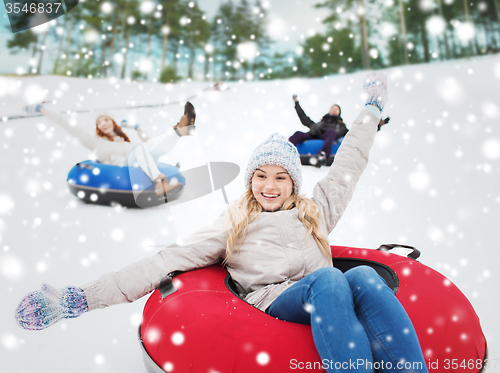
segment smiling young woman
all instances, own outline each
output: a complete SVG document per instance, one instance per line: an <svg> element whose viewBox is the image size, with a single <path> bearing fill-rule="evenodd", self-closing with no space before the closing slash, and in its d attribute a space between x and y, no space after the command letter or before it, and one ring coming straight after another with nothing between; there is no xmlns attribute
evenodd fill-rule
<svg viewBox="0 0 500 373"><path fill-rule="evenodd" d="M254 196L259 204L263 207L265 211L272 212L277 210L282 206L286 199L290 197L293 192L293 182L287 171L283 167L276 165L264 165L257 168L251 180L252 190Z"/></svg>
<svg viewBox="0 0 500 373"><path fill-rule="evenodd" d="M131 142L127 135L123 132L122 128L118 125L116 123L112 117L108 116L108 114L100 113L96 120L96 135L99 137L109 141L114 141L121 142L119 141ZM139 126L136 129L142 141L147 141L149 137L147 135ZM46 109L42 109L42 113L47 116L47 110Z"/></svg>
<svg viewBox="0 0 500 373"><path fill-rule="evenodd" d="M359 114L345 138L327 175L315 185L312 199L300 194L302 183L300 157L295 146L276 133L257 147L250 157L244 176L245 192L229 209L211 224L179 243L172 244L155 255L132 264L117 272L111 272L79 288L71 286L59 290L46 285L24 297L16 311L16 319L23 328L34 330L44 329L63 318L73 318L89 311L139 299L155 289L165 275L177 271L186 271L222 263L230 274L242 299L272 316L286 321L310 325L315 345L321 359L344 365L360 359L368 363L356 373L373 373L369 363L390 362L393 368L383 372L412 373L427 373L426 364L414 328L404 309L384 280L369 266L359 266L344 273L333 267L328 237L335 227L353 196L355 187L368 163L368 156L376 134L381 112L385 103L387 82L384 75L374 73L365 83L368 100L364 110ZM395 369L403 361L420 368ZM339 372L335 364L327 368L327 372Z"/></svg>

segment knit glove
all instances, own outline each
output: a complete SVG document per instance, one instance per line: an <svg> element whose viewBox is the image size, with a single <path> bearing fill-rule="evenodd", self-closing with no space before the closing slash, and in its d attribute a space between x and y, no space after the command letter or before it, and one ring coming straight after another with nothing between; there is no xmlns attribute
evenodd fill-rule
<svg viewBox="0 0 500 373"><path fill-rule="evenodd" d="M23 111L27 113L28 115L33 116L41 114L41 108L43 108L43 103L39 103L39 104L28 105L24 107L23 106Z"/></svg>
<svg viewBox="0 0 500 373"><path fill-rule="evenodd" d="M120 125L120 126L124 128L128 128L136 130L139 128L139 124L135 124L135 125L128 123L127 120L123 119Z"/></svg>
<svg viewBox="0 0 500 373"><path fill-rule="evenodd" d="M389 123L390 119L390 117L386 117L385 119L381 119L379 122L377 131L380 131L381 127L388 123Z"/></svg>
<svg viewBox="0 0 500 373"><path fill-rule="evenodd" d="M363 88L367 96L367 100L365 105L374 105L382 112L384 107L387 100L387 78L383 73L379 72L375 72L370 74L365 78Z"/></svg>
<svg viewBox="0 0 500 373"><path fill-rule="evenodd" d="M37 291L30 293L23 298L16 310L15 316L17 321L24 329L31 330L42 330L54 324L61 319L66 318L75 318L88 311L88 307L85 294L82 289L75 287L69 286L62 289L58 289L43 283L41 291Z"/></svg>

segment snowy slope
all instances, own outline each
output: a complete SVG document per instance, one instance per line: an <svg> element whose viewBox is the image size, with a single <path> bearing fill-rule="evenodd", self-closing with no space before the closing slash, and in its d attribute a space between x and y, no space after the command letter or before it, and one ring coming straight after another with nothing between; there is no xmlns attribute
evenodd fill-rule
<svg viewBox="0 0 500 373"><path fill-rule="evenodd" d="M390 102L385 112L393 119L377 136L368 167L359 184L353 201L330 238L332 244L377 248L382 243L404 243L417 246L422 252L421 262L440 271L460 287L475 307L489 343L490 359L500 359L499 307L498 292L498 222L500 218L500 157L499 110L500 56L388 69ZM89 158L88 151L74 142L62 129L42 118L0 122L0 359L3 372L140 372L144 370L137 339L137 329L146 297L135 303L89 313L76 320L67 320L41 332L25 332L14 323L14 310L23 295L38 288L43 281L56 286L80 285L153 253L185 233L184 227L196 217L195 225L209 221L225 204L220 191L176 208L162 207L144 210L85 205L68 193L65 175L76 162ZM293 108L291 93L300 94L302 107L313 119L319 119L334 102L341 104L344 121L349 124L362 107L361 86L365 72L322 79L306 79L260 82L230 83L230 91L209 93L192 100L198 111L198 140L202 145L202 155L196 154L195 161L179 159L184 166L209 161L232 161L244 168L252 149L274 131L289 135L302 128ZM203 83L188 83L170 86L45 76L34 78L0 78L0 117L19 114L21 105L47 97L59 100L53 107L58 110L123 107L133 101L137 104L182 100L207 86ZM112 113L120 120L133 114L150 134L159 134L162 127L175 124L183 108L173 104L162 109L118 110ZM327 173L327 169L304 168L304 192L310 196L314 184ZM239 177L225 189L231 201L244 191ZM93 131L95 114L81 114L77 119L89 132Z"/></svg>

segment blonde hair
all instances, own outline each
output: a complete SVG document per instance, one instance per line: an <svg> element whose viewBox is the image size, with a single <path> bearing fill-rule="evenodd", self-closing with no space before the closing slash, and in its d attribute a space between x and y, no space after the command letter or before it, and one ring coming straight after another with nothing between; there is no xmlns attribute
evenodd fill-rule
<svg viewBox="0 0 500 373"><path fill-rule="evenodd" d="M239 238L237 249L238 253L247 233L248 226L253 220L257 219L259 214L263 211L262 207L254 197L250 187L243 195L230 206L227 217L226 224L227 239L226 244L226 257L223 264L227 264L230 260ZM312 200L301 195L292 194L283 204L281 210L289 210L295 207L298 209L298 216L301 221L307 230L304 241L311 235L315 240L324 256L331 259L331 251L329 243L326 237L319 232L320 218L320 212L317 206Z"/></svg>

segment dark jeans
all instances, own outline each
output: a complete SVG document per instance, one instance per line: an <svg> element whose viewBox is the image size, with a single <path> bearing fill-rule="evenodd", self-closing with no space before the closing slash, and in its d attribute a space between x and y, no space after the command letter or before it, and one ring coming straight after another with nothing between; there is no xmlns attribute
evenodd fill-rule
<svg viewBox="0 0 500 373"><path fill-rule="evenodd" d="M335 129L331 128L321 135L317 136L312 136L308 131L307 133L298 131L293 134L289 139L292 144L296 145L310 139L319 139L324 140L324 144L320 150L325 152L327 159L331 153L331 149L334 142L337 138L337 134Z"/></svg>

